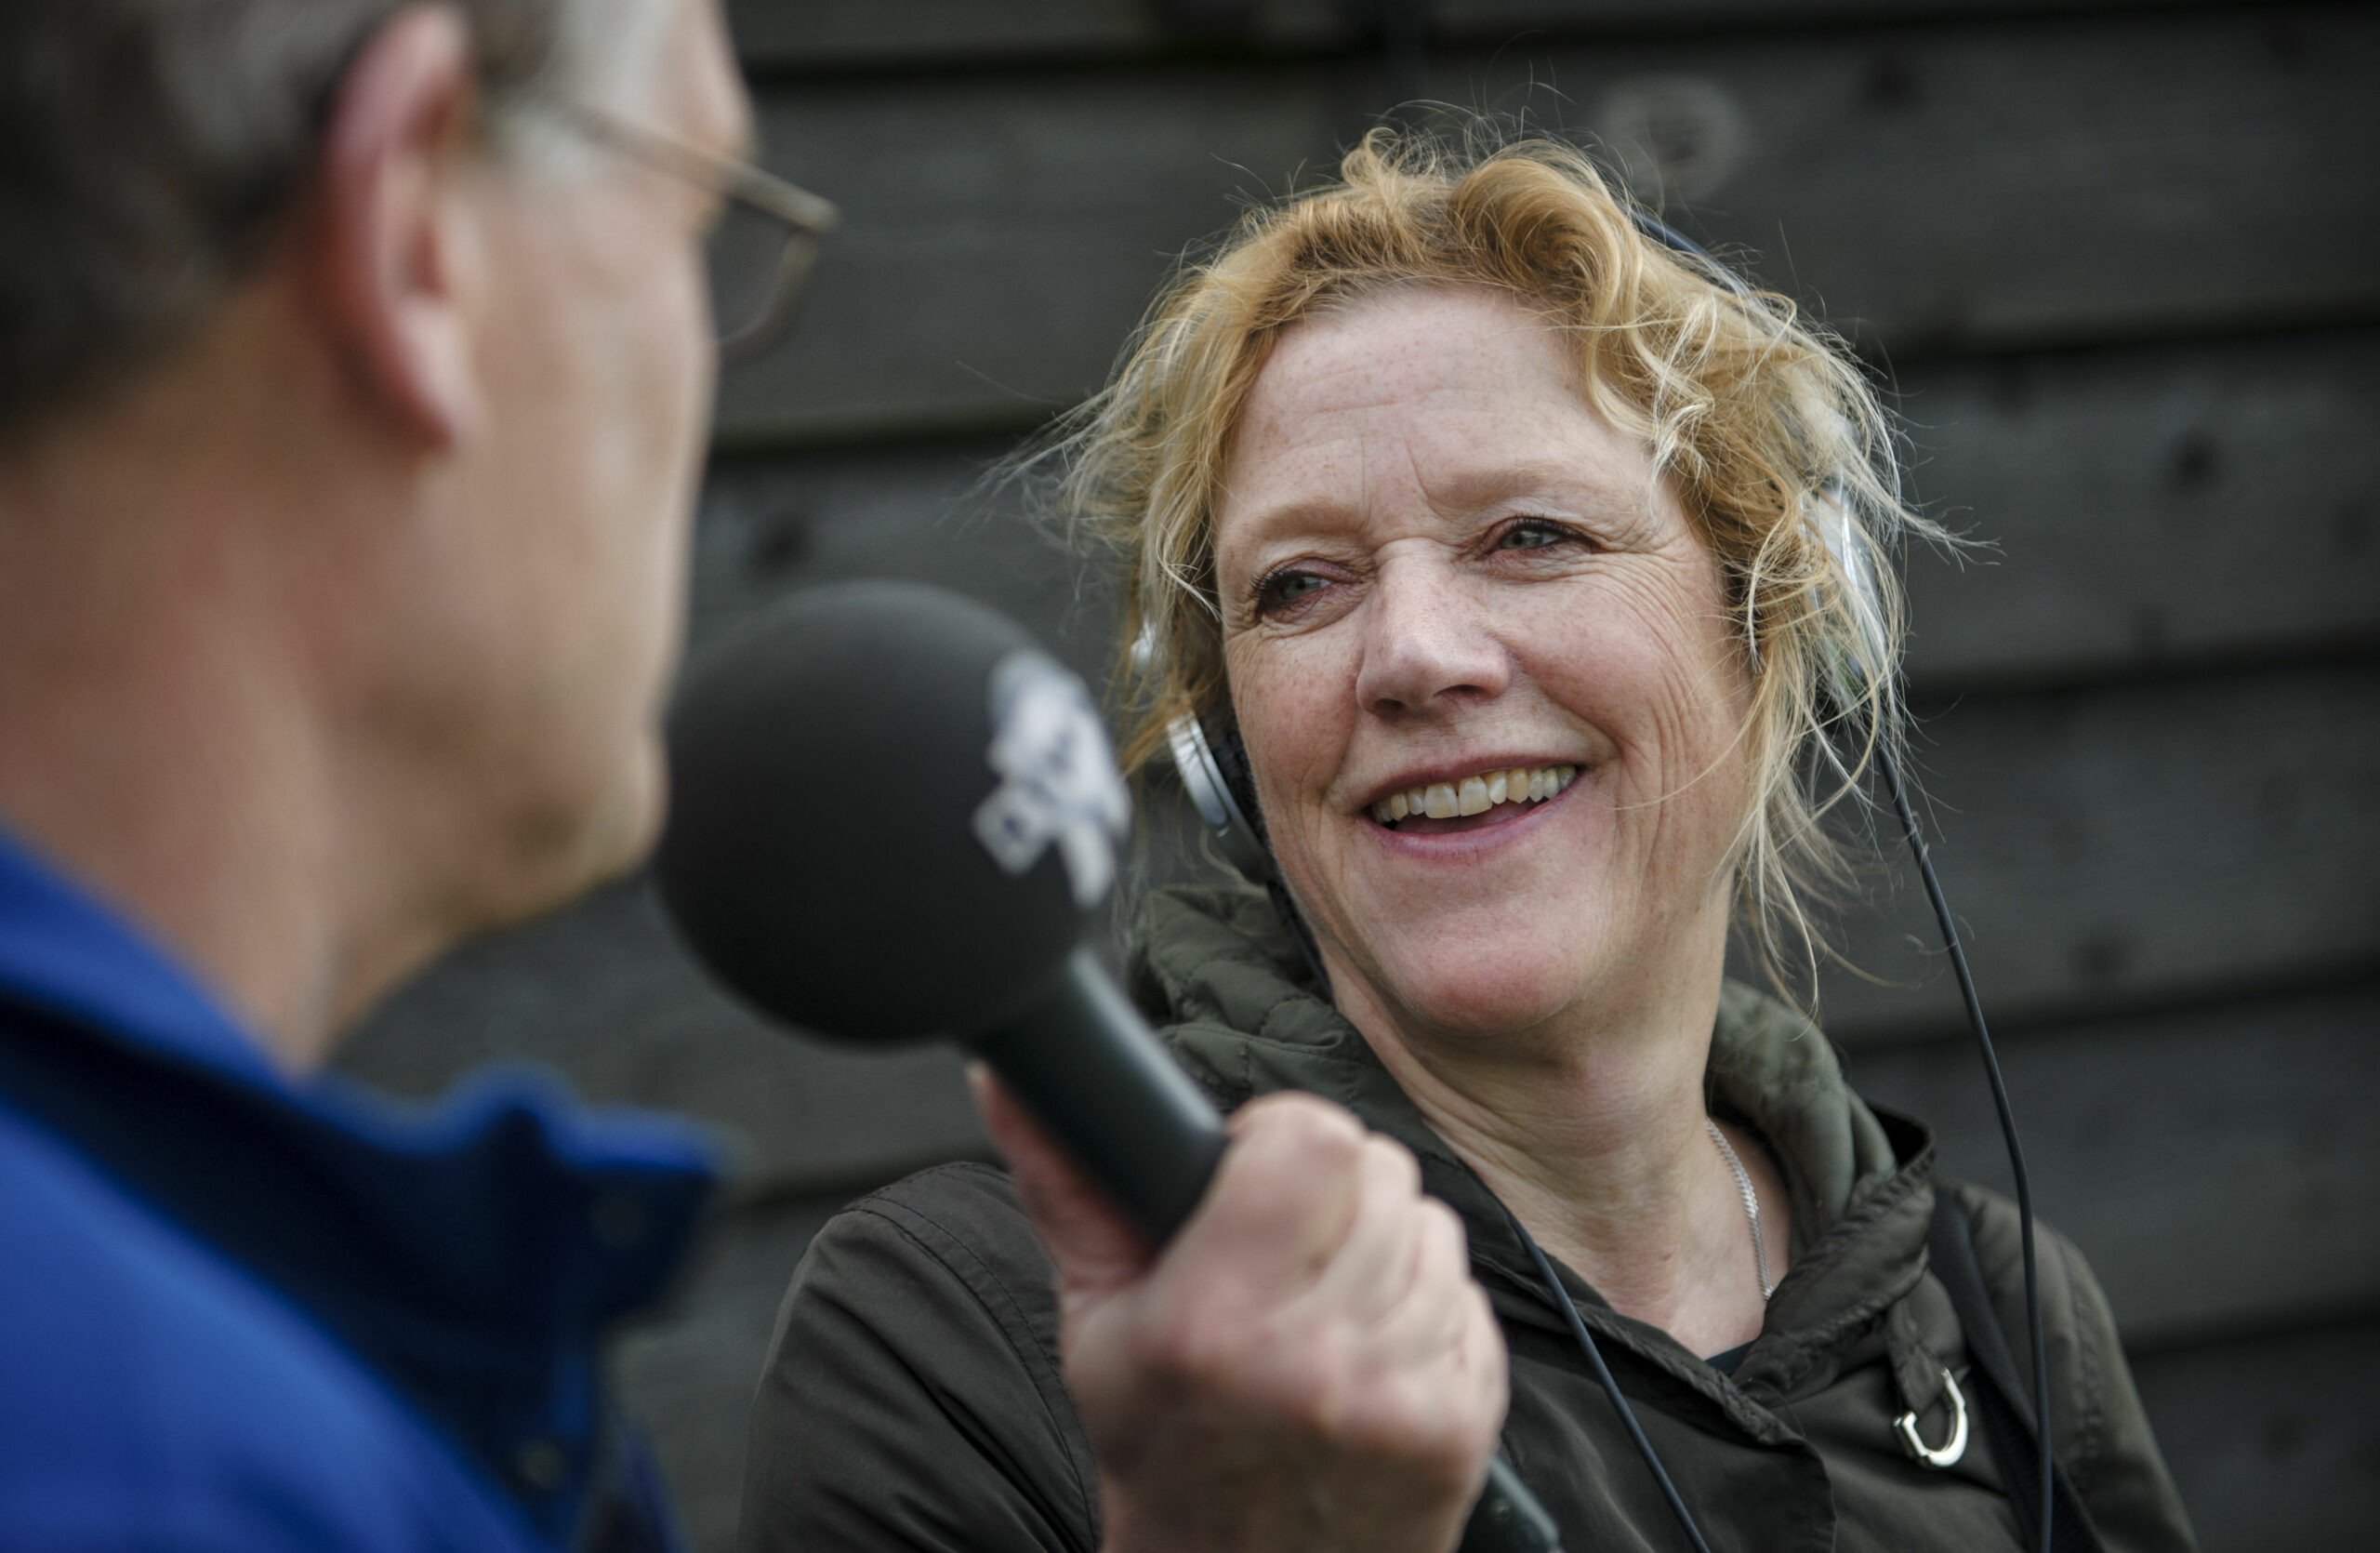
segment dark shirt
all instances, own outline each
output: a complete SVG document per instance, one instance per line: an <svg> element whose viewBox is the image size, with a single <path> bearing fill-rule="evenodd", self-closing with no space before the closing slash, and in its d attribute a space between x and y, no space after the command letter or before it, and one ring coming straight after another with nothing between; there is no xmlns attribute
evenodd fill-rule
<svg viewBox="0 0 2380 1553"><path fill-rule="evenodd" d="M651 1299L679 1258L713 1179L705 1143L681 1124L624 1114L597 1121L531 1076L481 1081L436 1108L401 1108L334 1077L292 1080L171 957L23 849L0 834L0 1549L419 1550L669 1546L656 1480L603 1403L596 1343L615 1319Z"/></svg>
<svg viewBox="0 0 2380 1553"><path fill-rule="evenodd" d="M1704 1362L1724 1374L1734 1374L1741 1361L1749 1352L1752 1345L1749 1342L1715 1354L1705 1356Z"/></svg>

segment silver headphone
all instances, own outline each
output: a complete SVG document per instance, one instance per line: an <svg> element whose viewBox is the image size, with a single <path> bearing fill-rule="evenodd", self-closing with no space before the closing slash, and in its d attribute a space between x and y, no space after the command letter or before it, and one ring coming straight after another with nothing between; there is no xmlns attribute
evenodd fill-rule
<svg viewBox="0 0 2380 1553"><path fill-rule="evenodd" d="M1220 857L1253 883L1269 884L1278 881L1278 870L1268 844L1236 796L1197 716L1185 712L1168 723L1167 734L1175 769Z"/></svg>

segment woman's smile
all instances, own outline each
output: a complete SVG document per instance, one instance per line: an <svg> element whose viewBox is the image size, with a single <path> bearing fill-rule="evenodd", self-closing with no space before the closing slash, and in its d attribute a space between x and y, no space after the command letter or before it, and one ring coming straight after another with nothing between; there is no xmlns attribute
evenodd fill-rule
<svg viewBox="0 0 2380 1553"><path fill-rule="evenodd" d="M1370 803L1367 812L1375 823L1402 834L1433 834L1471 830L1512 820L1529 808L1557 797L1576 779L1580 767L1567 762L1493 766L1444 779L1423 778L1395 783L1387 796Z"/></svg>

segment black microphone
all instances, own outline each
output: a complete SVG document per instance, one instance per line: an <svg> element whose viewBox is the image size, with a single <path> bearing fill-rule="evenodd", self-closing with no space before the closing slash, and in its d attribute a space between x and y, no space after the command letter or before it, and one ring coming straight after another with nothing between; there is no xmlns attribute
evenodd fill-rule
<svg viewBox="0 0 2380 1553"><path fill-rule="evenodd" d="M668 723L672 815L654 863L660 898L698 961L760 1013L834 1039L872 1043L948 1036L964 1042L1157 1244L1171 1237L1201 1200L1226 1143L1221 1117L1080 941L1111 885L1130 808L1095 707L1080 682L1005 617L954 593L917 585L875 581L800 593L697 667L681 692ZM1554 1553L1559 1536L1549 1517L1499 1454L1461 1541L1461 1553Z"/></svg>

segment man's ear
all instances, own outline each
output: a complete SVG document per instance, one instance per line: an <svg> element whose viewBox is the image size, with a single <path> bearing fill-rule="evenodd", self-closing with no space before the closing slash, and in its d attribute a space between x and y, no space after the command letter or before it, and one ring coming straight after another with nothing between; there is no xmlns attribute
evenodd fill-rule
<svg viewBox="0 0 2380 1553"><path fill-rule="evenodd" d="M422 4L401 12L377 29L343 78L325 129L308 234L314 294L356 385L416 435L443 447L468 438L484 413L473 352L471 292L483 282L484 254L464 205L457 173L475 128L477 86L467 23L451 6Z"/></svg>

